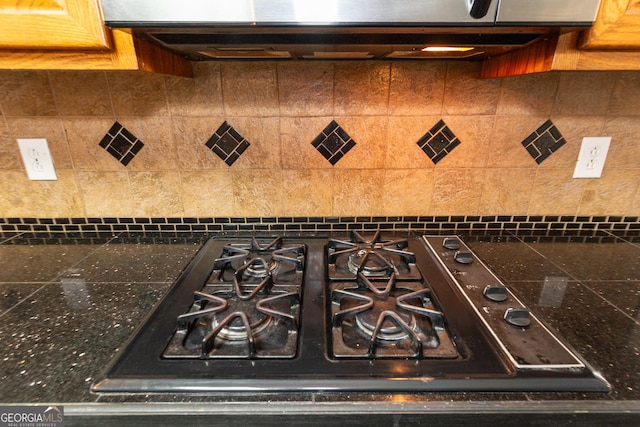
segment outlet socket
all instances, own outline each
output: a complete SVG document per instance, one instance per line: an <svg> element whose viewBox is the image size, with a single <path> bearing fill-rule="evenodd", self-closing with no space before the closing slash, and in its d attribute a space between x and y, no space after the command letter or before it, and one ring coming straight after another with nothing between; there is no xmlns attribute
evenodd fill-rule
<svg viewBox="0 0 640 427"><path fill-rule="evenodd" d="M612 137L585 137L583 139L573 176L573 178L600 178L601 176Z"/></svg>
<svg viewBox="0 0 640 427"><path fill-rule="evenodd" d="M30 139L17 139L24 165L30 180L57 180L57 176L54 167L48 145L47 140L42 138L34 138Z"/></svg>

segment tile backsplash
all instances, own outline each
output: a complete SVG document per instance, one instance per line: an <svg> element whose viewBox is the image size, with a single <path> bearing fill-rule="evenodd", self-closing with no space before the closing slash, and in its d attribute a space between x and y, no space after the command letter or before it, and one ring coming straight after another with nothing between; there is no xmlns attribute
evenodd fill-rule
<svg viewBox="0 0 640 427"><path fill-rule="evenodd" d="M235 217L445 215L639 215L640 205L640 72L557 72L487 80L476 79L479 64L466 62L361 62L357 61L297 62L232 62L194 63L194 79L121 71L0 71L0 217L60 218L87 217ZM58 181L28 181L15 139L19 138L47 138L58 177ZM572 179L581 141L584 136L613 136L608 156L601 179ZM335 121L353 143L335 162L326 158L313 142ZM100 144L116 123L145 146L124 161L123 143L115 146L112 154ZM231 140L211 139L224 123L242 138L230 150L246 141L238 158L212 154L213 144L223 152ZM423 149L428 141L430 149L449 148L435 161ZM437 123L446 124L446 132L424 139ZM528 142L529 136L550 122L554 133L545 131ZM542 160L532 149L549 151Z"/></svg>

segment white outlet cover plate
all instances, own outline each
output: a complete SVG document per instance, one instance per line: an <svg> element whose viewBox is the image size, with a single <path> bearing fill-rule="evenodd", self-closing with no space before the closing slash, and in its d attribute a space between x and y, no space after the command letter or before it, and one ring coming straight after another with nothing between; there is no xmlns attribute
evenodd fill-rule
<svg viewBox="0 0 640 427"><path fill-rule="evenodd" d="M57 176L54 167L46 139L42 138L32 138L28 139L17 139L21 154L28 176L30 180L57 180Z"/></svg>
<svg viewBox="0 0 640 427"><path fill-rule="evenodd" d="M573 178L600 178L602 173L607 154L612 137L584 137L582 143L573 176Z"/></svg>

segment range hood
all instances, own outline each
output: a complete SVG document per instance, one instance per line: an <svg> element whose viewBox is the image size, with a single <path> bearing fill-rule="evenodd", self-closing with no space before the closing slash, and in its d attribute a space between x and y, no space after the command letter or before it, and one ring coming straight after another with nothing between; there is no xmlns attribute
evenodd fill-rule
<svg viewBox="0 0 640 427"><path fill-rule="evenodd" d="M181 53L193 60L222 59L352 59L481 58L497 55L529 44L541 38L590 26L595 19L600 0L134 0L101 0L106 25L115 28L131 28L135 35Z"/></svg>

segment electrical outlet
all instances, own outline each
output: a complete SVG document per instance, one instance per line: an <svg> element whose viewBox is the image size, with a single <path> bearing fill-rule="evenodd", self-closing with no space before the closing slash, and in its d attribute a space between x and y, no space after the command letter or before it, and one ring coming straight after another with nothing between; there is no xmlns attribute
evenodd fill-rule
<svg viewBox="0 0 640 427"><path fill-rule="evenodd" d="M602 172L612 137L585 137L583 139L573 176L573 178L597 178L601 177Z"/></svg>
<svg viewBox="0 0 640 427"><path fill-rule="evenodd" d="M54 167L46 139L40 138L35 138L31 139L17 139L21 154L28 176L30 180L57 180L57 176Z"/></svg>

